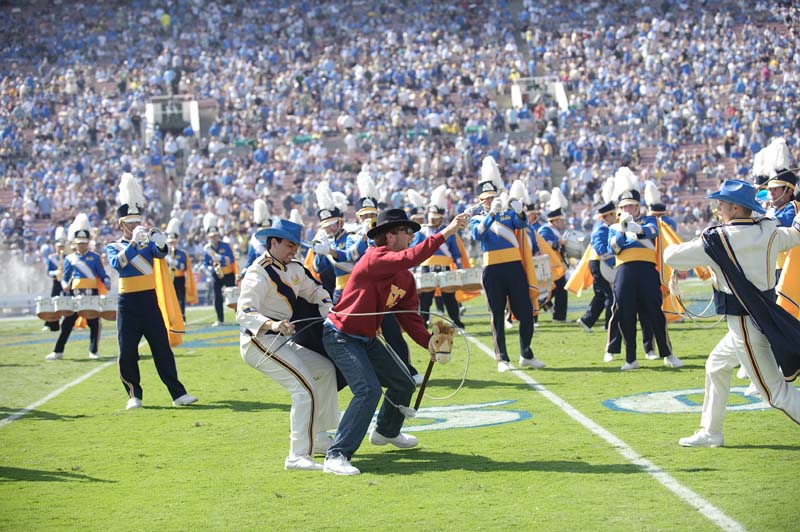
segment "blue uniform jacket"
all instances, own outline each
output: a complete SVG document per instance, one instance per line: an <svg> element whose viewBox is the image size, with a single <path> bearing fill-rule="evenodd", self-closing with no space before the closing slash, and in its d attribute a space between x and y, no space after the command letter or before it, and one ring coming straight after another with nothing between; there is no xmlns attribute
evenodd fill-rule
<svg viewBox="0 0 800 532"><path fill-rule="evenodd" d="M108 244L106 251L110 264L119 274L120 294L136 292L155 289L155 284L153 264L155 258L164 258L167 253L166 247L162 252L153 242L149 242L140 249L137 244L121 239Z"/></svg>
<svg viewBox="0 0 800 532"><path fill-rule="evenodd" d="M604 221L597 221L592 229L591 238L591 243L594 254L590 253L590 260L605 260L606 264L613 268L615 264L615 259L614 254L609 245L609 227ZM609 257L605 259L601 257Z"/></svg>
<svg viewBox="0 0 800 532"><path fill-rule="evenodd" d="M64 274L62 281L62 285L65 290L90 289L98 289L98 280L109 289L111 280L103 268L101 259L99 255L90 251L83 255L76 252L70 254L65 257L63 262Z"/></svg>
<svg viewBox="0 0 800 532"><path fill-rule="evenodd" d="M658 236L657 224L647 223L643 217L636 221L642 228L643 234L635 238L629 233L623 232L620 225L617 222L609 227L608 238L609 247L616 255L616 261L618 265L624 264L625 262L642 261L656 263L654 239Z"/></svg>
<svg viewBox="0 0 800 532"><path fill-rule="evenodd" d="M511 209L503 212L495 214L484 213L475 215L471 218L469 223L472 239L480 242L483 253L483 267L490 265L516 261L521 261L518 241L514 232L517 229L527 228L527 219L520 216Z"/></svg>

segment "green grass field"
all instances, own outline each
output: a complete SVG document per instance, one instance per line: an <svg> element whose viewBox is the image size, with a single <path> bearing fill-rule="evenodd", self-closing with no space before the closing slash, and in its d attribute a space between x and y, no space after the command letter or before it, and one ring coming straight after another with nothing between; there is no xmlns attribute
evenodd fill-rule
<svg viewBox="0 0 800 532"><path fill-rule="evenodd" d="M796 531L796 481L800 468L800 431L784 414L734 394L730 405L758 407L727 414L724 449L684 449L676 441L698 427L706 354L726 331L722 324L703 330L688 322L670 326L675 352L687 365L678 371L639 357L644 369L621 374L618 362L603 364L603 333L584 334L576 324L555 324L543 315L534 337L534 352L549 365L545 370L500 373L480 345L492 346L482 299L471 301L465 320L470 340L458 339L452 364L435 368L420 417L406 423L421 440L421 448L402 451L364 444L352 461L363 473L355 478L282 469L288 447L289 397L279 386L241 362L236 326L211 328L212 310L192 309L185 345L175 350L180 377L199 404L174 409L148 355L140 362L145 408L125 411L126 396L115 369L116 331L113 323L104 322L100 361L88 360L88 332L74 332L63 361L44 362L56 339L34 319L0 321L3 371L0 375L0 442L0 530L309 530L554 530L737 530ZM571 320L577 318L588 298L570 298ZM438 401L458 388L470 350L466 385L452 397ZM676 392L677 400L647 403L660 392ZM93 371L91 375L43 402L48 395ZM416 365L424 370L426 355L415 347ZM31 405L31 411L9 423L8 417ZM349 391L340 393L340 409L348 403ZM646 400L622 403L612 401L633 396ZM516 330L510 330L509 347L516 347ZM670 414L669 407L684 407L682 412Z"/></svg>

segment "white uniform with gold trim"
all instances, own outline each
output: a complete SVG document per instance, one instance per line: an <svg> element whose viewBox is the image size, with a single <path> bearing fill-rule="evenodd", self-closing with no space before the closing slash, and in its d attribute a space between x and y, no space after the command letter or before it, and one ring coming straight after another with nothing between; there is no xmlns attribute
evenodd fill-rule
<svg viewBox="0 0 800 532"><path fill-rule="evenodd" d="M301 263L293 261L285 266L265 252L248 268L240 286L240 295L237 308L237 320L241 327L240 348L242 357L247 364L273 379L290 393L292 401L290 420L290 458L312 455L315 439L326 442L325 432L338 426L338 404L335 368L332 362L323 356L294 342L279 334L258 332L262 325L268 320L278 321L291 319L292 313L292 301L299 296L312 303L319 304L325 315L330 307L329 295L320 284L308 275ZM299 323L298 329L305 324Z"/></svg>
<svg viewBox="0 0 800 532"><path fill-rule="evenodd" d="M786 381L774 358L767 338L756 326L750 316L727 315L728 332L712 351L706 363L705 393L701 423L701 427L713 435L721 435L733 370L741 363L764 398L773 406L783 411L795 422L800 423L800 390ZM778 228L773 220L761 219L758 223L748 220L734 220L725 227L735 255L746 278L760 291L772 289L776 284L774 264L780 252L800 244L800 231L790 228ZM675 270L685 271L701 266L711 266L712 280L716 289L728 294L732 294L720 269L705 252L700 238L688 242L667 247L664 253L664 261Z"/></svg>

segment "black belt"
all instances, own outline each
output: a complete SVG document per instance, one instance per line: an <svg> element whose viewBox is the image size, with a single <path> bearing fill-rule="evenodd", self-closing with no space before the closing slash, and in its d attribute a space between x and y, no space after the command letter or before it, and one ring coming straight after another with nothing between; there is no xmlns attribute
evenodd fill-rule
<svg viewBox="0 0 800 532"><path fill-rule="evenodd" d="M749 314L735 295L726 293L715 289L713 290L714 296L715 310L717 314L723 315L744 316ZM762 292L765 297L772 301L776 301L776 294L774 289L770 289Z"/></svg>

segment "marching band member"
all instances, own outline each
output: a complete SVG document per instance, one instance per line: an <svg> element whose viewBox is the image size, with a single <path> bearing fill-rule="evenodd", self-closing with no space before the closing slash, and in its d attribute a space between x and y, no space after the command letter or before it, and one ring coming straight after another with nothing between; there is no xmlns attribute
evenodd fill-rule
<svg viewBox="0 0 800 532"><path fill-rule="evenodd" d="M564 264L565 251L564 247L565 241L562 234L566 227L563 210L567 205L567 201L560 189L556 187L552 189L551 196L548 204L547 223L539 228L539 233L561 257ZM566 282L566 267L562 276L553 279L554 285L552 292L553 309L552 314L554 322L565 323L566 319L568 299L568 294L565 288Z"/></svg>
<svg viewBox="0 0 800 532"><path fill-rule="evenodd" d="M186 323L186 316L185 311L186 303L193 304L198 304L198 296L196 286L194 280L194 276L191 259L185 250L179 248L180 226L179 219L173 218L168 223L166 231L168 248L169 248L166 260L173 283L183 319Z"/></svg>
<svg viewBox="0 0 800 532"><path fill-rule="evenodd" d="M266 202L259 198L254 201L253 222L256 229L248 242L247 255L247 260L243 270L245 270L259 257L267 250L255 235L262 229L271 225L271 220ZM242 276L245 275L243 271Z"/></svg>
<svg viewBox="0 0 800 532"><path fill-rule="evenodd" d="M213 323L212 328L224 324L224 310L223 287L232 287L236 285L235 272L235 259L231 246L227 243L220 240L219 221L217 216L209 212L203 217L203 225L209 242L204 247L204 265L213 281L214 304L217 320Z"/></svg>
<svg viewBox="0 0 800 532"><path fill-rule="evenodd" d="M800 203L793 200L793 195L797 185L797 175L789 169L791 165L789 151L784 139L778 138L773 140L767 148L767 154L765 154L765 164L769 166L770 176L765 185L767 189L771 205L765 215L775 219L780 227L790 227L794 218L800 210ZM783 253L778 256L776 263L776 274L779 279L788 253Z"/></svg>
<svg viewBox="0 0 800 532"><path fill-rule="evenodd" d="M356 242L348 246L350 235L344 228L344 214L331 191L327 182L320 182L315 190L318 207L318 216L320 224L320 231L325 236L312 246L313 258L313 270L320 275L322 281L330 273L334 278L334 287L331 293L334 304L338 301L352 271L355 262L361 255L366 248L366 242L363 242L363 250L360 243ZM346 207L346 196L344 198L344 207Z"/></svg>
<svg viewBox="0 0 800 532"><path fill-rule="evenodd" d="M241 326L240 345L241 355L246 363L274 380L291 394L292 402L290 417L290 450L283 467L288 470L320 470L324 467L312 458L313 453L325 453L331 443L326 431L337 427L338 410L336 372L333 363L324 356L295 342L292 338L296 326L290 322L301 298L318 307L322 317L327 316L331 306L330 296L295 257L300 246L302 226L287 220L279 219L271 227L260 230L257 234L268 250L247 269L241 284L241 291L237 307L237 320Z"/></svg>
<svg viewBox="0 0 800 532"><path fill-rule="evenodd" d="M719 201L718 214L723 224L706 229L701 237L686 243L670 246L665 250L664 261L675 269L685 271L698 266L711 266L714 283L714 297L717 313L727 316L728 332L710 353L706 362L705 392L700 429L691 436L679 440L680 445L690 447L716 447L724 445L723 426L733 370L741 363L763 397L774 407L782 411L796 423L800 424L800 391L790 383L800 374L800 361L797 356L797 346L800 339L795 318L774 303L775 274L771 268L765 271L764 264L773 264L780 253L800 244L800 216L796 215L790 227L782 227L775 219L754 217L752 213L763 214L764 210L756 200L756 187L744 181L725 180L718 191L705 197Z"/></svg>
<svg viewBox="0 0 800 532"><path fill-rule="evenodd" d="M98 296L100 282L108 289L111 281L104 269L99 255L89 250L90 235L91 231L87 214L79 213L69 228L68 234L74 243L76 251L63 258L63 276L61 283L64 294L72 296L84 295L89 296ZM46 356L46 360L62 360L65 346L79 316L77 312L62 319L60 334L53 351ZM90 330L89 359L100 359L97 353L101 326L99 316L86 320Z"/></svg>
<svg viewBox="0 0 800 532"><path fill-rule="evenodd" d="M496 162L490 155L482 160L481 179L476 188L481 202L481 211L473 215L469 222L472 239L481 243L483 254L483 268L482 281L491 317L495 353L499 372L512 370L505 342L504 317L506 302L510 303L511 312L519 319L520 367L542 368L546 365L535 357L530 346L534 330L533 319L533 308L528 289L528 283L515 231L527 227L527 218L520 216L524 208L519 200L511 200L509 208L505 208L498 194L503 185Z"/></svg>
<svg viewBox="0 0 800 532"><path fill-rule="evenodd" d="M62 295L63 291L61 283L64 271L65 243L65 232L63 227L60 226L55 229L55 236L54 243L55 251L47 255L46 259L47 275L52 278L51 294L50 298ZM59 319L45 322L45 328L53 332L59 331L60 327Z"/></svg>
<svg viewBox="0 0 800 532"><path fill-rule="evenodd" d="M440 185L433 190L428 211L428 224L422 226L412 242L412 246L419 244L426 238L443 230L447 227L443 222L447 204L446 199L447 189L446 185ZM445 244L437 249L432 256L421 263L420 268L423 273L449 271L453 263L458 270L462 267L460 250L457 242L458 234L454 234L446 239ZM454 292L441 292L441 298L450 318L458 328L465 328L459 317L459 306ZM426 324L430 321L429 311L433 300L435 291L421 292L419 296L421 313Z"/></svg>
<svg viewBox="0 0 800 532"><path fill-rule="evenodd" d="M409 269L419 264L466 222L468 214L457 215L445 230L430 237L420 245L409 248L413 235L421 226L410 221L403 209L388 209L380 213L377 225L368 232L367 237L374 240L375 246L370 248L356 265L341 298L324 323L323 342L328 354L344 376L353 394L326 455L323 471L340 475L355 475L361 472L349 463L364 438L381 395L382 386L387 387L384 400L377 417L376 425L369 438L371 443L377 445L391 444L400 448L411 448L418 444L418 439L401 432L405 416L402 409L409 407L415 384L405 364L390 353L376 337L383 324L382 313L388 310L415 311L397 313L396 317L408 334L421 346L430 349L434 361L449 362L450 348L443 354L437 354L441 339L427 331L418 310L418 301L414 279Z"/></svg>
<svg viewBox="0 0 800 532"><path fill-rule="evenodd" d="M165 257L167 253L166 235L156 230L149 238L147 229L141 225L144 196L141 185L132 174L124 173L121 179L119 196L121 205L117 210L122 238L107 245L106 252L112 267L119 272L119 293L117 317L119 348L118 366L122 383L129 398L126 406L128 410L142 407L143 392L140 381L138 345L143 336L148 342L158 374L170 393L174 406L184 406L196 402L197 398L189 395L178 377L174 358L158 299L162 294L157 294L154 267L155 259Z"/></svg>
<svg viewBox="0 0 800 532"><path fill-rule="evenodd" d="M639 364L636 358L636 326L637 314L642 315L651 322L660 354L666 367L680 367L684 364L674 355L668 338L665 318L661 309L662 303L661 283L657 269L654 241L658 234L657 226L645 223L639 216L640 194L637 188L637 179L627 167L622 167L615 173L615 192L618 196L618 222L610 226L608 236L609 246L616 256L616 272L613 286L615 298L610 328L618 323L625 346L626 362L620 369L624 371L639 369ZM613 350L607 345L606 353L614 354Z"/></svg>

